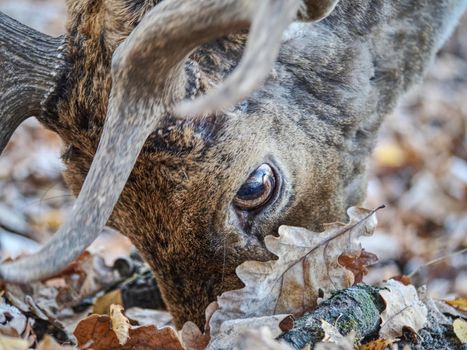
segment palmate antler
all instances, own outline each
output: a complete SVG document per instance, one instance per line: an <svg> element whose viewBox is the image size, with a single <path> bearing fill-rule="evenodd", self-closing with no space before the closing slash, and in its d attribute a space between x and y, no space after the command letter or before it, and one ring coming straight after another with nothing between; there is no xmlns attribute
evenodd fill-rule
<svg viewBox="0 0 467 350"><path fill-rule="evenodd" d="M301 0L191 0L164 0L148 13L129 36L114 53L111 72L113 82L105 125L97 152L78 198L68 219L50 241L37 253L14 262L0 266L0 279L20 283L45 278L64 268L78 256L99 234L109 218L147 137L155 130L161 118L169 114L188 115L205 115L233 105L243 99L264 81L269 73L279 50L283 31L296 16L302 4ZM29 102L15 98L9 99L10 94L4 92L16 83L10 83L9 77L19 72L27 74L36 70L34 66L17 60L14 44L5 35L4 27L9 27L19 43L27 39L28 46L19 49L21 58L29 48L36 46L35 40L50 48L58 47L58 40L36 34L31 40L27 29L1 14L0 34L1 54L9 64L0 68L2 73L0 105L1 123L0 145L4 145L15 128L28 116L36 113L47 92L55 84L46 76L38 75L37 80L22 80L18 88L31 98ZM194 101L180 103L184 97L186 84L185 63L189 54L197 47L212 40L250 27L249 39L242 59L234 72L217 89ZM321 4L310 17L319 19L328 13L338 0L316 1L307 0L308 5ZM49 62L52 67L63 65L63 59L56 57Z"/></svg>

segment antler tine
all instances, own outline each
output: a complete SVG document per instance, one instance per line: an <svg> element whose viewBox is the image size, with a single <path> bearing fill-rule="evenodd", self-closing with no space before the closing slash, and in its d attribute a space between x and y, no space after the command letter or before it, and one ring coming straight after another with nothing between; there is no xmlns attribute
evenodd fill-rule
<svg viewBox="0 0 467 350"><path fill-rule="evenodd" d="M24 120L33 115L38 116L42 113L41 104L44 103L50 93L55 88L59 70L64 66L64 60L60 52L60 47L63 43L63 38L52 38L23 25L0 12L0 155L14 131Z"/></svg>
<svg viewBox="0 0 467 350"><path fill-rule="evenodd" d="M246 49L241 61L233 73L216 89L203 96L191 101L185 101L176 107L175 113L181 116L187 115L191 116L206 115L232 106L247 96L266 79L278 54L282 38L282 33L286 28L296 17L302 1L298 0L264 0L255 2L255 8L250 14L252 23Z"/></svg>
<svg viewBox="0 0 467 350"><path fill-rule="evenodd" d="M64 268L80 254L98 235L109 218L147 137L157 126L161 118L172 110L174 105L185 96L185 61L190 52L198 46L218 37L247 28L253 23L252 33L260 44L270 45L270 32L260 30L263 25L270 31L275 27L268 22L277 19L280 27L285 27L285 22L293 20L292 12L297 12L299 0L263 0L254 2L250 0L165 0L152 9L130 35L115 52L112 64L112 76L113 82L106 122L97 152L78 198L68 219L52 239L37 253L14 262L0 266L0 278L12 282L24 282L45 278ZM257 52L261 61L266 60L269 65L277 53L269 54ZM241 80L242 95L255 84L249 79L245 85ZM276 51L280 38L275 38L272 49ZM282 10L286 11L287 21L277 14ZM247 57L247 61L257 68L258 62ZM254 40L250 40L250 47L259 49ZM244 73L234 79L248 79ZM281 36L281 31L274 29L274 35ZM266 69L262 69L261 80Z"/></svg>

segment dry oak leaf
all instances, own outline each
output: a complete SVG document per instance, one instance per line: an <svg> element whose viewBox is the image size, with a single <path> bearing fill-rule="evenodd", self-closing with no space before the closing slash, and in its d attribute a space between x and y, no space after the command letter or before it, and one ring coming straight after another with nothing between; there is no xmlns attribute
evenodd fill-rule
<svg viewBox="0 0 467 350"><path fill-rule="evenodd" d="M455 334L462 344L467 344L467 321L463 319L459 318L453 321L453 330Z"/></svg>
<svg viewBox="0 0 467 350"><path fill-rule="evenodd" d="M230 320L243 319L281 314L289 314L300 315L316 306L318 297L328 297L332 291L347 288L354 284L355 278L354 274L339 263L339 257L344 254L351 256L360 256L362 249L358 238L363 235L372 235L377 223L375 212L379 209L371 210L353 207L347 211L350 220L348 224L337 223L325 225L326 230L318 233L307 230L303 228L284 226L279 227L279 237L268 236L264 239L266 247L273 253L278 256L278 260L264 262L248 261L237 267L236 272L238 276L245 285L242 289L225 292L218 299L219 309L214 313L210 322L211 336L216 337L223 323Z"/></svg>
<svg viewBox="0 0 467 350"><path fill-rule="evenodd" d="M175 330L170 327L166 327L158 329L154 326L150 326L130 327L128 333L129 336L125 344L121 345L117 336L112 327L112 321L110 317L106 315L96 315L94 314L79 322L73 333L77 340L79 349L94 350L162 350L183 350L182 346Z"/></svg>
<svg viewBox="0 0 467 350"><path fill-rule="evenodd" d="M426 325L428 311L426 306L420 300L417 294L415 287L411 285L407 286L395 280L390 280L383 284L386 289L380 291L379 293L384 300L386 305L385 309L381 314L381 320L382 320L379 337L385 339L394 339L402 335L404 328L408 328L415 332L417 332Z"/></svg>

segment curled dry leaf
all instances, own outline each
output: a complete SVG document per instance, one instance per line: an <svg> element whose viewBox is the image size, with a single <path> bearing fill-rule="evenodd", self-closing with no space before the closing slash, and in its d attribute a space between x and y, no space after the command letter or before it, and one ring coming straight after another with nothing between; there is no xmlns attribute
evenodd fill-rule
<svg viewBox="0 0 467 350"><path fill-rule="evenodd" d="M130 323L128 319L123 315L123 307L120 305L110 305L110 316L111 320L112 328L116 335L118 339L120 345L124 345L127 341L129 336Z"/></svg>
<svg viewBox="0 0 467 350"><path fill-rule="evenodd" d="M279 227L279 237L269 236L265 238L266 247L273 253L278 256L278 260L264 262L248 261L240 265L237 269L237 274L245 285L242 289L225 292L218 298L219 310L214 313L210 323L212 336L217 336L223 323L229 320L242 319L281 314L289 314L300 315L304 312L315 307L319 296L323 292L325 297L329 296L331 291L347 288L356 282L354 273L343 266L339 262L339 257L344 254L348 256L361 256L361 245L358 238L363 235L372 235L377 223L375 214L376 210L370 210L353 207L348 210L350 221L347 225L337 223L326 225L326 230L318 233L307 230L303 228L283 226Z"/></svg>
<svg viewBox="0 0 467 350"><path fill-rule="evenodd" d="M28 341L23 339L6 336L0 335L0 350L25 350L29 349L29 343Z"/></svg>
<svg viewBox="0 0 467 350"><path fill-rule="evenodd" d="M415 332L417 332L426 325L428 311L426 306L420 301L415 288L411 285L406 286L401 283L394 280L389 280L383 285L386 289L380 291L380 295L384 299L386 306L385 310L381 314L381 318L382 322L379 334L380 338L387 339L394 339L402 335L404 328L408 328Z"/></svg>
<svg viewBox="0 0 467 350"><path fill-rule="evenodd" d="M204 329L204 333L199 329L197 325L189 321L185 323L181 331L181 335L182 341L184 345L187 350L204 350L207 346L210 341L210 328L209 323L211 318L213 314L218 308L217 302L213 302L208 305L205 311L205 317L206 321Z"/></svg>
<svg viewBox="0 0 467 350"><path fill-rule="evenodd" d="M378 257L374 254L366 251L363 248L361 251L357 251L352 253L345 253L338 257L338 261L340 265L351 271L354 275L354 283L358 283L362 282L363 278L368 272L367 267L373 265L378 261Z"/></svg>
<svg viewBox="0 0 467 350"><path fill-rule="evenodd" d="M455 334L462 344L467 344L467 321L463 319L459 318L453 321L453 330Z"/></svg>

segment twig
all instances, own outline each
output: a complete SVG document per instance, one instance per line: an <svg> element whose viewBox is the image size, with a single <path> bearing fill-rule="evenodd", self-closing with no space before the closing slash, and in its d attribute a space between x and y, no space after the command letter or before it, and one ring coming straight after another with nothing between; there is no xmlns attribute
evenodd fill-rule
<svg viewBox="0 0 467 350"><path fill-rule="evenodd" d="M416 274L422 270L432 265L436 264L445 260L452 257L465 253L467 253L467 247L463 249L449 254L432 260L424 264L419 266L412 272L408 275L409 278L413 278Z"/></svg>

